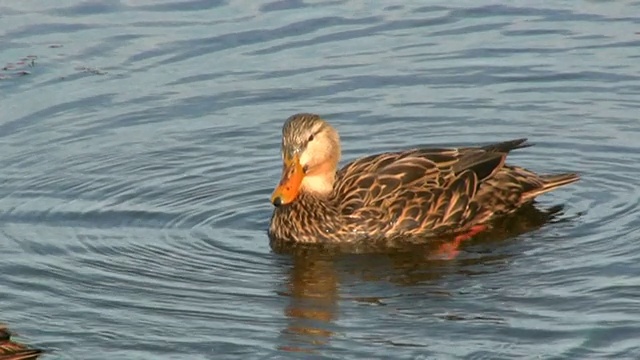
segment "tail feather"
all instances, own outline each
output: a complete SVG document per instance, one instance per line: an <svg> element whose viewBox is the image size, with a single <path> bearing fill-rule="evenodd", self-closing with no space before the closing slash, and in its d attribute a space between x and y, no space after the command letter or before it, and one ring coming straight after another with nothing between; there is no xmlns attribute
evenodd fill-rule
<svg viewBox="0 0 640 360"><path fill-rule="evenodd" d="M580 178L578 174L574 173L563 173L565 174L545 175L541 175L540 178L543 182L543 186L527 192L522 195L522 200L525 202L531 200L536 197L540 195L553 190L559 187L578 181Z"/></svg>

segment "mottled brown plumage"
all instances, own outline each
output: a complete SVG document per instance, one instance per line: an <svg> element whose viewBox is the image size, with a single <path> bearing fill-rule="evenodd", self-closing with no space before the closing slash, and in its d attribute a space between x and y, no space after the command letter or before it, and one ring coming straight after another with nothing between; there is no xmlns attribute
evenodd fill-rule
<svg viewBox="0 0 640 360"><path fill-rule="evenodd" d="M335 129L315 114L295 114L284 123L282 148L284 165L282 181L271 197L275 207L268 232L273 239L304 243L329 242L353 242L361 240L385 240L404 237L431 237L463 232L475 225L484 224L498 216L507 214L530 202L539 195L578 180L578 175L571 173L555 175L539 175L521 167L506 165L505 160L510 151L530 146L524 138L478 147L448 148L425 148L379 154L357 159L336 172L340 154L339 138Z"/></svg>
<svg viewBox="0 0 640 360"><path fill-rule="evenodd" d="M4 325L0 324L0 360L35 360L42 352L42 350L28 348L28 347L24 345L11 340L11 333Z"/></svg>

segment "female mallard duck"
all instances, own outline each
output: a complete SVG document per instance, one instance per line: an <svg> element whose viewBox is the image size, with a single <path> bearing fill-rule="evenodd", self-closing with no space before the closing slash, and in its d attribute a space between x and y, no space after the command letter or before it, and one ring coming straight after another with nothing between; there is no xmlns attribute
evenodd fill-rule
<svg viewBox="0 0 640 360"><path fill-rule="evenodd" d="M2 324L0 324L0 360L35 360L42 352L42 350L35 349L31 349L24 345L11 340L11 332Z"/></svg>
<svg viewBox="0 0 640 360"><path fill-rule="evenodd" d="M580 179L577 174L540 175L520 167L504 164L510 150L528 147L525 138L478 147L452 148L424 148L378 154L358 159L337 170L341 152L338 132L316 114L296 114L287 119L283 127L282 156L284 164L281 181L272 194L271 201L275 207L270 224L269 235L273 239L303 243L330 242L342 243L364 240L387 240L406 237L429 237L468 232L477 225L483 225L498 216L507 214L530 202L537 196Z"/></svg>

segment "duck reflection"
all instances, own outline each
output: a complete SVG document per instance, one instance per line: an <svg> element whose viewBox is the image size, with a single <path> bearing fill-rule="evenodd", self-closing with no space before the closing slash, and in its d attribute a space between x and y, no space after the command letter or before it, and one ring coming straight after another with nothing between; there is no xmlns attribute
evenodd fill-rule
<svg viewBox="0 0 640 360"><path fill-rule="evenodd" d="M288 344L280 346L281 350L309 352L326 344L333 334L332 326L337 317L338 295L338 280L336 268L331 257L320 254L305 253L307 254L296 253L294 258L287 285L290 302L283 312L288 320L288 327L282 332Z"/></svg>
<svg viewBox="0 0 640 360"><path fill-rule="evenodd" d="M420 243L414 240L385 246L377 244L367 248L360 245L351 248L328 246L302 246L298 244L285 244L271 241L273 251L292 256L292 264L287 281L284 285L289 301L284 311L288 326L282 331L280 349L285 351L308 352L318 352L328 345L337 328L335 323L339 316L340 278L357 276L363 281L387 281L400 286L411 286L424 283L435 284L433 293L424 295L442 296L444 290L437 286L440 280L454 274L475 274L496 272L507 266L514 253L500 250L508 242L515 241L515 236L535 230L548 223L556 220L563 207L558 206L542 211L531 205L522 208L517 212L494 223L491 230L481 234L462 244L463 249L467 245L474 249L455 258L438 256L438 251L455 239L444 239ZM376 304L381 302L380 298L369 296L349 300Z"/></svg>

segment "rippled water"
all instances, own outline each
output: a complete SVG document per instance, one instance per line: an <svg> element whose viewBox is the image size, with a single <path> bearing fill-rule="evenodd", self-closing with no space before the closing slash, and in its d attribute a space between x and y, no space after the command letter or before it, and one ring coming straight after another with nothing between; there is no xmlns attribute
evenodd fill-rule
<svg viewBox="0 0 640 360"><path fill-rule="evenodd" d="M0 222L0 318L31 345L49 350L48 359L298 358L301 350L322 358L640 358L639 178L640 148L640 3L632 1L496 2L388 2L385 7L357 1L308 2L288 1L64 1L4 1L0 6ZM280 172L279 131L285 118L300 110L320 113L341 131L345 160L374 152L426 144L472 144L528 136L537 146L514 153L511 161L542 172L578 171L584 180L540 198L538 209L527 209L500 233L470 241L455 261L429 260L422 251L362 255L273 252L265 234L272 208L267 200ZM543 211L557 205L564 209L550 217Z"/></svg>

